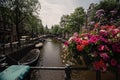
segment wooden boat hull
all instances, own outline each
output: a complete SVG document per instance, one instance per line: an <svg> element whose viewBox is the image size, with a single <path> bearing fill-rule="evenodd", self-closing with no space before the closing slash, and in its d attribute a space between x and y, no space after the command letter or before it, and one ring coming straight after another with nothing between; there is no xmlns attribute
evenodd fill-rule
<svg viewBox="0 0 120 80"><path fill-rule="evenodd" d="M22 58L19 62L20 66L22 63L22 65L26 65L35 66L39 58L40 54L40 50L38 49L34 49L30 51L27 55Z"/></svg>

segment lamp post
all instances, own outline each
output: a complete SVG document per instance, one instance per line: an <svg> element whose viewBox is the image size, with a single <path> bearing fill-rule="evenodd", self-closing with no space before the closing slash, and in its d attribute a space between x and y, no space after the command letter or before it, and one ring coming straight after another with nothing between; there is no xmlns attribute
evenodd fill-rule
<svg viewBox="0 0 120 80"><path fill-rule="evenodd" d="M16 9L15 10L15 14L16 14L15 18L16 22L15 21L17 35L18 41L18 46L21 47L20 35L19 28L19 19L20 15L19 10L19 5L18 7L19 1L17 0L15 0Z"/></svg>
<svg viewBox="0 0 120 80"><path fill-rule="evenodd" d="M115 0L118 2L120 2L120 0Z"/></svg>
<svg viewBox="0 0 120 80"><path fill-rule="evenodd" d="M86 11L85 16L85 28L87 32L88 30L88 15Z"/></svg>
<svg viewBox="0 0 120 80"><path fill-rule="evenodd" d="M88 28L87 25L87 16L88 18L87 13L86 11L85 18L86 16L86 21L85 28L87 29Z"/></svg>

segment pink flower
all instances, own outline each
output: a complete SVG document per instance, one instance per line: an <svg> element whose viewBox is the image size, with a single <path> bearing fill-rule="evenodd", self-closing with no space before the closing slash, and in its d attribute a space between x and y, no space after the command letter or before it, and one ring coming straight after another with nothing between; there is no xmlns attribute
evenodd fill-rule
<svg viewBox="0 0 120 80"><path fill-rule="evenodd" d="M78 37L79 35L76 31L73 35L74 37Z"/></svg>
<svg viewBox="0 0 120 80"><path fill-rule="evenodd" d="M115 59L111 59L111 62L110 62L112 66L116 66L117 65L117 61Z"/></svg>
<svg viewBox="0 0 120 80"><path fill-rule="evenodd" d="M99 35L106 36L108 36L108 32L105 30L100 30Z"/></svg>
<svg viewBox="0 0 120 80"><path fill-rule="evenodd" d="M106 51L104 50L110 51L110 50L107 45L100 45L99 47L98 45L98 50L101 51Z"/></svg>
<svg viewBox="0 0 120 80"><path fill-rule="evenodd" d="M81 41L83 41L79 38L73 38L72 40L77 43L80 44L81 44Z"/></svg>
<svg viewBox="0 0 120 80"><path fill-rule="evenodd" d="M67 40L65 43L64 41L64 45L67 46L69 46L67 45L69 44Z"/></svg>
<svg viewBox="0 0 120 80"><path fill-rule="evenodd" d="M112 32L113 37L114 36L120 32L120 30L118 29L113 29Z"/></svg>
<svg viewBox="0 0 120 80"><path fill-rule="evenodd" d="M104 60L106 61L110 58L107 53L101 53L100 55L103 59Z"/></svg>
<svg viewBox="0 0 120 80"><path fill-rule="evenodd" d="M119 11L115 10L109 11L113 14L115 14Z"/></svg>
<svg viewBox="0 0 120 80"><path fill-rule="evenodd" d="M108 43L108 39L107 39L103 37L101 35L99 39L103 42Z"/></svg>
<svg viewBox="0 0 120 80"><path fill-rule="evenodd" d="M105 50L105 46L104 45L100 45L98 48L99 51L101 51Z"/></svg>
<svg viewBox="0 0 120 80"><path fill-rule="evenodd" d="M97 36L92 36L89 41L91 43L95 43L99 40Z"/></svg>

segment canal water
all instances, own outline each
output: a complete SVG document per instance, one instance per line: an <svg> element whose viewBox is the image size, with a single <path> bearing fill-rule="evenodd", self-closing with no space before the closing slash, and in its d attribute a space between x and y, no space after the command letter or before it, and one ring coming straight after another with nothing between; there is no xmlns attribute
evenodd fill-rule
<svg viewBox="0 0 120 80"><path fill-rule="evenodd" d="M60 67L65 66L62 62L62 58L60 57L62 53L63 50L61 42L58 41L53 39L46 39L46 42L45 42L40 54L41 55L38 61L37 66L50 67ZM64 71L56 70L58 71L52 70L34 70L33 72L32 70L31 80L65 80L64 77L65 74ZM96 80L95 71L91 70L87 71L72 71L71 77L72 75L72 80ZM105 72L107 73L102 73L102 79L100 80L115 80L115 76L114 74L110 72Z"/></svg>
<svg viewBox="0 0 120 80"><path fill-rule="evenodd" d="M60 56L62 52L62 46L61 42L60 42L56 40L50 39L46 39L46 43L45 41L43 48L41 50L40 56L41 55L38 61L37 66L52 67L60 67L65 65L62 63L62 58L61 60ZM64 71L59 71L61 70L56 71L50 70L34 70L32 73L31 80L64 80Z"/></svg>

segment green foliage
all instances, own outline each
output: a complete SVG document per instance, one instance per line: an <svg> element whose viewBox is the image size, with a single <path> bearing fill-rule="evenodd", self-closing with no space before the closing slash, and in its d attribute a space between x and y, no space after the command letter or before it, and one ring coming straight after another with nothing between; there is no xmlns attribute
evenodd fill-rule
<svg viewBox="0 0 120 80"><path fill-rule="evenodd" d="M82 64L82 62L80 56L81 56L79 51L78 51L76 47L78 45L74 42L73 42L69 44L68 49L69 53L68 58L69 59L73 57L75 60L76 58L77 63Z"/></svg>
<svg viewBox="0 0 120 80"><path fill-rule="evenodd" d="M27 16L26 19L24 20L26 23L24 23L24 25L25 27L24 27L25 30L32 34L32 33L36 33L36 34L44 34L44 29L42 24L42 21L40 19L39 20L37 16L33 16L31 15L31 16ZM26 20L26 21L25 20Z"/></svg>
<svg viewBox="0 0 120 80"><path fill-rule="evenodd" d="M69 15L63 15L61 18L60 22L60 26L64 28L67 24L69 19Z"/></svg>
<svg viewBox="0 0 120 80"><path fill-rule="evenodd" d="M58 32L60 28L59 29L59 25L53 25L51 31L52 34L54 35L58 35Z"/></svg>
<svg viewBox="0 0 120 80"><path fill-rule="evenodd" d="M98 6L97 5L98 9L103 9L107 11L113 10L113 9L117 8L117 4L116 0L103 0L103 2L102 0Z"/></svg>
<svg viewBox="0 0 120 80"><path fill-rule="evenodd" d="M81 7L77 7L79 8L76 8L74 12L69 15L64 15L61 17L60 26L61 28L62 26L63 31L62 29L62 34L64 34L64 37L67 38L68 37L75 32L79 32L85 21L85 13L83 8ZM66 33L68 35L69 36L65 37Z"/></svg>
<svg viewBox="0 0 120 80"><path fill-rule="evenodd" d="M38 12L41 8L40 9L40 4L38 0L5 0L1 2L0 5L0 15L3 15L1 16L0 17L4 20L2 21L7 22L4 24L12 24L17 27L15 28L19 30L16 31L18 32L22 35L24 35L26 34L22 31L25 31L31 33L35 33L42 34L44 33L43 24L42 26L42 22L39 18L38 20L38 16L35 16L39 13Z"/></svg>
<svg viewBox="0 0 120 80"><path fill-rule="evenodd" d="M47 25L44 27L44 32L45 34L49 34L50 32Z"/></svg>
<svg viewBox="0 0 120 80"><path fill-rule="evenodd" d="M73 32L79 32L81 28L79 27L82 27L84 23L85 19L85 13L83 8L81 7L76 8L75 10L70 16L68 24L70 27L72 31L73 29Z"/></svg>

